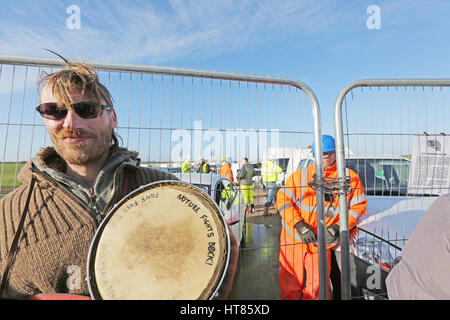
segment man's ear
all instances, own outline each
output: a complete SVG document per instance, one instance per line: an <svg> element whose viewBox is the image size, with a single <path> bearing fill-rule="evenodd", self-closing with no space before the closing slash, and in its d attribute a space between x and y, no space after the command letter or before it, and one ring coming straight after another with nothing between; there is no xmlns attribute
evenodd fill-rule
<svg viewBox="0 0 450 320"><path fill-rule="evenodd" d="M112 114L111 116L112 118L112 127L113 129L117 127L117 118L116 114L114 110L111 110Z"/></svg>

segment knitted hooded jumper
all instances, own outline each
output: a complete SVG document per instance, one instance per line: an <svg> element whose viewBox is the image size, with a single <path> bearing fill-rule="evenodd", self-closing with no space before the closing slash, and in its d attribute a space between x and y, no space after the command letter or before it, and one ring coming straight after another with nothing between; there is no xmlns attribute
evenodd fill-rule
<svg viewBox="0 0 450 320"><path fill-rule="evenodd" d="M64 176L55 179L48 169L64 172L64 163L52 147L41 149L35 159L28 161L17 177L23 184L0 200L0 274L3 270L7 255L15 234L20 216L24 208L28 192L28 186L33 176L35 185L31 192L31 198L27 211L22 235L15 258L11 267L4 296L11 298L18 298L41 293L69 293L89 296L86 280L86 266L89 248L99 223L98 212L93 212L92 208L82 203L83 193L78 194L71 181L67 185L60 183ZM115 155L123 158L114 168L112 174L113 183L109 189L108 201L100 203L102 208L101 213L103 217L122 197L124 192L124 169L129 180L127 194L142 185L161 180L175 180L175 176L154 168L140 167L137 153L120 148Z"/></svg>

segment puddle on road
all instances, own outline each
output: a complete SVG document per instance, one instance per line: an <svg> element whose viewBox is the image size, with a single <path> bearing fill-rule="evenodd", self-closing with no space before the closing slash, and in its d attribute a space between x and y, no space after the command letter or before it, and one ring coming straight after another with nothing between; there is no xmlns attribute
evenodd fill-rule
<svg viewBox="0 0 450 320"><path fill-rule="evenodd" d="M268 216L251 216L247 218L246 233L246 239L240 250L237 275L236 276L233 290L229 299L261 299L276 300L280 299L279 293L278 272L279 238L281 230L280 216L275 214Z"/></svg>

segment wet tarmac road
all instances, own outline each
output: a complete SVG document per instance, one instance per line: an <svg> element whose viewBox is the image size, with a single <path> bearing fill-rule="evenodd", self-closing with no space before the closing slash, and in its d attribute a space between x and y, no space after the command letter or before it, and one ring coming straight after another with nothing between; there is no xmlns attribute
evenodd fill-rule
<svg viewBox="0 0 450 320"><path fill-rule="evenodd" d="M281 229L281 224L280 217L276 212L274 207L270 208L269 215L263 216L263 205L265 198L265 193L259 192L255 192L255 202L256 212L247 216L246 231L246 237L244 243L241 247L240 251L237 271L233 289L230 295L230 299L241 300L280 300L278 277L279 240Z"/></svg>

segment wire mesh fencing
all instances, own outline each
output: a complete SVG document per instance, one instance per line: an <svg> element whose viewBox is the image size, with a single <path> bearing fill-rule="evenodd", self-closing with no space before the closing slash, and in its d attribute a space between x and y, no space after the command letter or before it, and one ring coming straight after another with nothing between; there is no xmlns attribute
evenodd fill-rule
<svg viewBox="0 0 450 320"><path fill-rule="evenodd" d="M196 186L211 196L222 211L240 245L239 270L232 299L279 299L278 267L280 220L273 205L264 216L264 205L267 199L267 185L261 172L262 165L271 158L283 168L282 178L288 171L296 171L292 159L300 150L299 146L311 145L320 129L320 114L315 96L307 86L295 80L274 77L171 68L91 63L98 70L100 81L111 92L118 121L116 131L124 147L139 152L142 166L152 166L173 173L179 178ZM39 103L39 81L44 74L54 72L64 65L60 60L2 57L0 64L0 105L2 116L0 122L0 198L21 184L16 177L23 165L43 147L52 145L47 131L35 108ZM243 164L242 159L246 157L256 173L250 182L236 181L236 177ZM221 167L226 163L230 164L234 183L220 175ZM199 165L202 160L208 164L207 168ZM284 179L280 178L276 185L281 186Z"/></svg>
<svg viewBox="0 0 450 320"><path fill-rule="evenodd" d="M342 91L336 104L336 133L338 149L343 150L343 145L348 151L345 155L345 166L355 171L360 176L367 198L367 213L360 219L358 227L359 233L352 245L352 255L349 268L354 268L361 277L352 279L352 298L373 298L387 297L384 282L387 273L401 258L401 248L412 234L427 210L438 196L450 193L450 153L450 118L448 106L450 95L450 80L393 79L395 80L361 80L350 85ZM370 266L377 266L377 277L372 276L373 272L367 271ZM338 156L338 164L343 162L343 158Z"/></svg>

